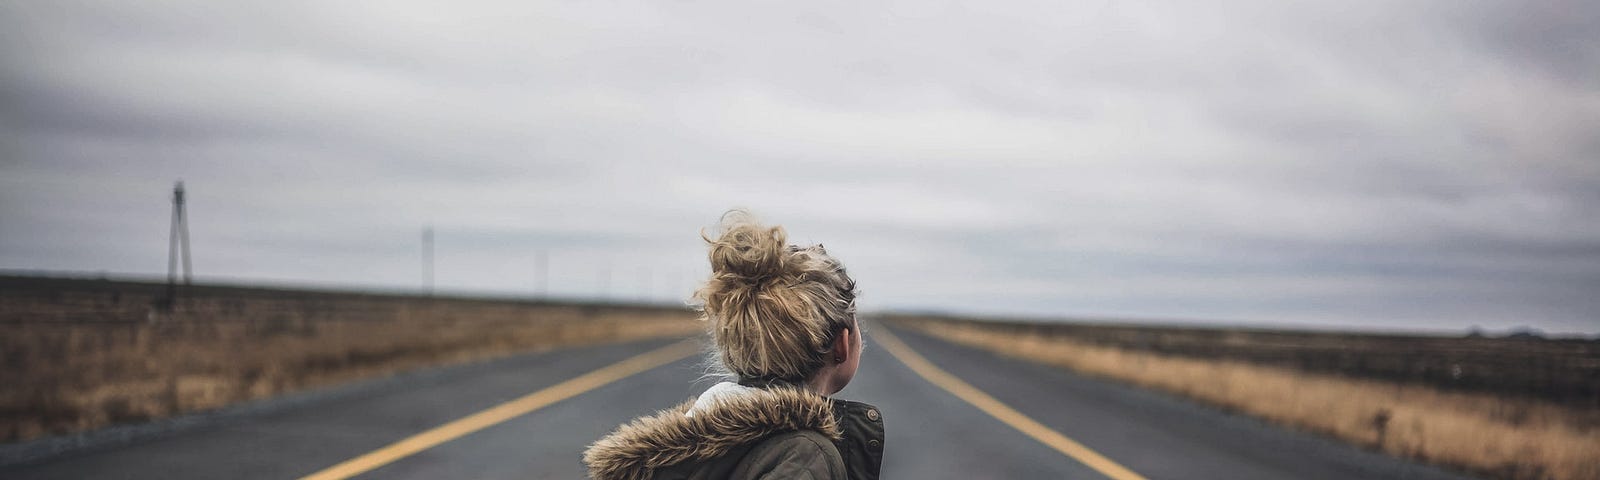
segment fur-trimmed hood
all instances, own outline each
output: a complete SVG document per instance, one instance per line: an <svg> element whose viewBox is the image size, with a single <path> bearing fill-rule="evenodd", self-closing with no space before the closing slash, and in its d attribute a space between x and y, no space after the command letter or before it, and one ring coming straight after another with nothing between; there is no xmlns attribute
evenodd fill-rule
<svg viewBox="0 0 1600 480"><path fill-rule="evenodd" d="M695 409L695 398L652 415L638 418L591 445L583 455L593 479L647 480L656 469L692 462L711 460L774 434L799 430L813 430L835 441L843 437L830 400L813 392L793 387L749 388L736 395L721 395L714 399L709 408Z"/></svg>

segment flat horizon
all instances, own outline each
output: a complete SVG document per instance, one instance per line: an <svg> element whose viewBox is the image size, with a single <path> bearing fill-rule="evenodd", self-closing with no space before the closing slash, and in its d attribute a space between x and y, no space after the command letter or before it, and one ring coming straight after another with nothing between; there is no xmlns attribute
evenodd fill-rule
<svg viewBox="0 0 1600 480"><path fill-rule="evenodd" d="M1547 339L1600 339L1600 332L1545 330L1531 325L1475 326L1464 329L1420 328L1403 326L1383 327L1342 325L1337 323L1292 323L1172 317L1130 317L1066 312L1055 314L1008 313L1003 311L966 311L955 309L936 309L905 306L901 307L867 307L860 310L861 315L930 316L981 320L1170 328L1231 329L1366 334L1388 334L1445 337L1479 334L1494 337L1531 333ZM421 286L406 287L400 286L256 279L208 276L196 279L195 285L212 287L269 289L273 290L392 295L397 296L433 296L447 298L540 302L545 301L608 305L654 307L689 307L687 293L681 301L643 298L552 295L541 295L537 292L487 289L463 289L437 285L431 293ZM123 282L147 284L164 284L167 280L165 275L93 271L63 271L16 269L0 269L0 277Z"/></svg>

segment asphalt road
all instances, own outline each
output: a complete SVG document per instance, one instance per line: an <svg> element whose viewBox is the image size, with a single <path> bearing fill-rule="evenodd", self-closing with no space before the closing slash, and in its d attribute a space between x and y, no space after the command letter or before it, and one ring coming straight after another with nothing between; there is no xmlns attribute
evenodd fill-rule
<svg viewBox="0 0 1600 480"><path fill-rule="evenodd" d="M2 479L298 478L383 448L400 440L668 344L665 340L531 354L475 365L440 369L398 381L370 382L315 401L186 429L128 444L88 450L27 464L0 467ZM891 332L933 364L1033 420L1147 479L1459 479L1464 477L1356 449L1165 396L1015 360L897 329ZM713 381L703 379L698 357L686 358L586 391L366 471L355 479L503 479L584 478L579 456L585 446L624 421L691 398ZM1017 430L920 376L870 338L860 374L839 397L874 403L884 412L887 432L884 479L962 479L1107 478L1103 473Z"/></svg>

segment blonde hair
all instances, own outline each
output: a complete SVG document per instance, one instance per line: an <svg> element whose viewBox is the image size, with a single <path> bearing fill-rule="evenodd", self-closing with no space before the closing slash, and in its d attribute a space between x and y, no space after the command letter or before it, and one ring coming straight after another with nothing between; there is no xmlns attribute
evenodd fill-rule
<svg viewBox="0 0 1600 480"><path fill-rule="evenodd" d="M702 232L702 238L708 243L712 277L694 293L695 306L701 310L715 346L714 355L727 372L741 379L763 379L796 382L805 381L823 367L840 330L855 329L855 284L841 264L819 245L800 247L788 244L785 230L780 226L763 226L746 210L732 210L723 215L715 239Z"/></svg>

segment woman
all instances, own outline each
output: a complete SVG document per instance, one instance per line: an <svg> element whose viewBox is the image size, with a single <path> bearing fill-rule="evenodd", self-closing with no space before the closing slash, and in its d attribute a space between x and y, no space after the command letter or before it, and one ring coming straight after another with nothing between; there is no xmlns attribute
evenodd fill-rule
<svg viewBox="0 0 1600 480"><path fill-rule="evenodd" d="M747 212L735 210L724 216L716 239L701 235L710 245L711 278L694 294L714 344L713 362L738 382L721 382L694 399L651 416L638 418L591 445L583 457L592 478L601 480L686 479L877 479L883 451L884 432L880 412L868 404L827 398L849 384L858 368L862 349L862 332L855 318L855 285L838 261L826 253L821 245L802 247L788 245L784 229L757 224Z"/></svg>

